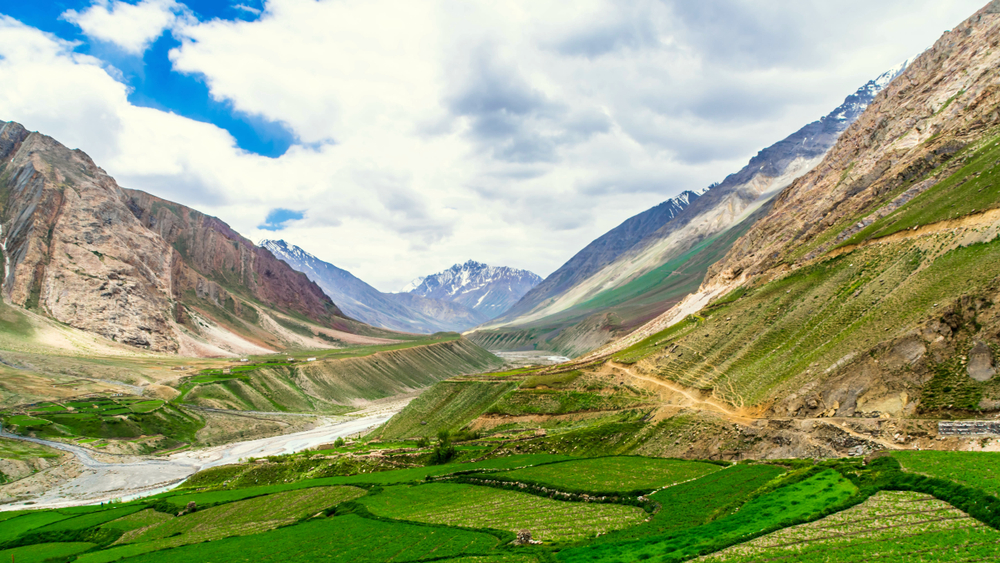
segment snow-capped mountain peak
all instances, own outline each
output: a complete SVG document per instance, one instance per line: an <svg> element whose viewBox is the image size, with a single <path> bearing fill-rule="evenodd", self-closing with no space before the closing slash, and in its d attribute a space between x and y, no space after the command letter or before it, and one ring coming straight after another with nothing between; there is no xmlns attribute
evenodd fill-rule
<svg viewBox="0 0 1000 563"><path fill-rule="evenodd" d="M495 267L469 259L465 264L457 264L443 271L433 275L417 278L401 291L429 298L440 299L460 303L491 317L498 316L507 310L532 288L542 281L540 277L529 271L505 267Z"/></svg>

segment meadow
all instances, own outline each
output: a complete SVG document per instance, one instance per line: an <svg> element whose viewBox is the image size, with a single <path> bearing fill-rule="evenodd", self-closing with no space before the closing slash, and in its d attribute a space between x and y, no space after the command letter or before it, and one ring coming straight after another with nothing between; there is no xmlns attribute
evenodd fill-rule
<svg viewBox="0 0 1000 563"><path fill-rule="evenodd" d="M1000 548L1000 533L946 503L924 494L907 492L880 492L860 505L811 523L785 529L697 560L706 563L747 563L761 561L793 561L807 563L898 562L928 562L988 560L994 558Z"/></svg>
<svg viewBox="0 0 1000 563"><path fill-rule="evenodd" d="M625 456L578 458L552 454L526 454L461 463L247 486L238 478L265 466L293 465L299 457L213 469L191 480L184 488L127 503L59 509L0 513L0 561L72 561L83 563L257 562L330 562L575 563L681 562L701 557L708 562L788 561L841 563L906 561L947 563L989 559L1000 550L999 507L990 470L997 454L930 452L898 452L863 465L860 460L719 463ZM520 546L511 544L519 531L528 530L539 544ZM610 492L607 496L563 493L572 489Z"/></svg>
<svg viewBox="0 0 1000 563"><path fill-rule="evenodd" d="M389 487L379 494L366 497L362 502L374 515L390 518L453 526L498 529L513 532L524 529L531 530L533 538L544 541L565 542L578 540L637 524L647 517L641 508L614 505L562 502L523 493L469 485L445 483L435 483L426 485Z"/></svg>
<svg viewBox="0 0 1000 563"><path fill-rule="evenodd" d="M995 452L902 451L893 453L892 457L897 460L906 471L944 479L967 485L985 492L1000 499L1000 453Z"/></svg>
<svg viewBox="0 0 1000 563"><path fill-rule="evenodd" d="M722 469L719 465L681 460L646 458L635 456L621 456L568 461L500 473L491 478L544 485L566 491L582 491L602 493L633 491L650 493L657 489L696 479Z"/></svg>

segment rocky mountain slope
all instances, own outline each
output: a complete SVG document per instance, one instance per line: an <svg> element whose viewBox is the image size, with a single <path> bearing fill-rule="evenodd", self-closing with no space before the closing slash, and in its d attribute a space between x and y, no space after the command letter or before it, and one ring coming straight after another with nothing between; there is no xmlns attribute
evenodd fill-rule
<svg viewBox="0 0 1000 563"><path fill-rule="evenodd" d="M11 122L0 125L0 223L5 269L1 292L6 302L35 311L66 324L129 345L155 351L202 355L260 352L288 346L328 346L334 342L379 336L374 330L346 318L317 285L238 234L220 220L141 192L122 189L83 152L66 148L53 139Z"/></svg>
<svg viewBox="0 0 1000 563"><path fill-rule="evenodd" d="M482 314L458 303L444 300L426 298L413 294L384 294L348 272L319 259L298 247L281 240L263 240L259 245L316 283L350 317L377 327L414 333L433 333L443 331L463 331L490 320Z"/></svg>
<svg viewBox="0 0 1000 563"><path fill-rule="evenodd" d="M863 86L831 113L759 153L743 169L699 194L687 192L633 218L590 244L512 308L510 312L469 336L479 343L492 349L547 349L570 355L585 353L631 331L664 312L698 288L709 266L727 253L729 246L763 215L775 195L818 164L843 131L860 116L877 93L903 70L905 63Z"/></svg>
<svg viewBox="0 0 1000 563"><path fill-rule="evenodd" d="M506 267L493 267L471 260L463 264L457 264L442 272L415 280L400 292L427 298L449 301L466 306L492 319L504 313L543 280L532 272Z"/></svg>
<svg viewBox="0 0 1000 563"><path fill-rule="evenodd" d="M444 408L432 400L414 402L400 418L432 421L443 429L548 433L535 447L520 446L516 451L583 451L598 443L603 452L723 459L861 456L888 450L938 449L991 450L1000 403L1000 139L1000 6L997 0L948 33L885 88L814 169L785 188L709 270L697 291L634 333L570 364L511 375L455 378L428 391L429 398L460 392L463 404L474 406L447 420L435 416ZM411 426L401 431L418 435L435 429Z"/></svg>

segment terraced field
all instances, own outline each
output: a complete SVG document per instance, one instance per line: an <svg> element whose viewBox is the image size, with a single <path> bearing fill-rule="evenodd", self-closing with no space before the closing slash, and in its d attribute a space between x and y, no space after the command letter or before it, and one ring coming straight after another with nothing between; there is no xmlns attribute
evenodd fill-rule
<svg viewBox="0 0 1000 563"><path fill-rule="evenodd" d="M1000 452L950 452L928 451L902 451L893 453L894 457L906 471L949 480L968 485L1000 498Z"/></svg>
<svg viewBox="0 0 1000 563"><path fill-rule="evenodd" d="M644 491L650 492L656 489L699 478L722 469L719 465L690 461L621 456L578 460L532 467L498 474L493 477L505 480L539 484L563 490L601 492Z"/></svg>
<svg viewBox="0 0 1000 563"><path fill-rule="evenodd" d="M598 543L610 543L661 535L700 526L743 504L750 495L784 472L783 468L767 465L739 465L715 472L696 480L676 485L655 493L650 498L661 504L662 508L650 521L637 526L610 533L598 539Z"/></svg>
<svg viewBox="0 0 1000 563"><path fill-rule="evenodd" d="M517 381L469 379L471 380L451 380L440 382L414 400L398 415L389 421L380 431L380 438L385 439L395 439L417 437L431 437L443 430L451 431L459 429L483 413L492 404L505 394L517 387Z"/></svg>
<svg viewBox="0 0 1000 563"><path fill-rule="evenodd" d="M146 515L153 523L127 532L116 542L123 545L106 550L81 556L78 560L84 563L97 563L192 544L217 540L228 537L256 534L275 529L363 495L366 491L352 487L320 487L265 496L243 501L226 504L180 517L165 519ZM132 527L133 522L127 522L128 527Z"/></svg>
<svg viewBox="0 0 1000 563"><path fill-rule="evenodd" d="M559 552L559 560L574 563L625 563L652 559L664 562L679 562L700 554L717 550L739 542L746 538L785 527L800 519L818 516L841 505L857 492L857 488L835 471L827 470L804 481L786 486L752 500L739 508L738 512L703 525L683 531L631 541L598 544Z"/></svg>
<svg viewBox="0 0 1000 563"><path fill-rule="evenodd" d="M862 561L868 563L990 561L1000 552L1000 533L947 504L927 495L905 492L880 492L861 505L814 522L785 529L697 560L706 563L744 563L764 561L792 561L804 563L851 563Z"/></svg>
<svg viewBox="0 0 1000 563"><path fill-rule="evenodd" d="M96 546L92 543L82 542L60 542L58 543L47 543L14 548L0 551L0 561L9 561L20 563L41 563L61 560L66 561L76 554L81 553Z"/></svg>
<svg viewBox="0 0 1000 563"><path fill-rule="evenodd" d="M186 546L124 559L128 563L189 563L193 561L210 561L214 563L240 563L252 561L258 563L311 563L319 561L331 563L382 563L388 561L417 561L425 559L434 560L466 554L484 554L496 548L500 541L495 537L484 533L408 524L382 522L350 515L312 521L260 534Z"/></svg>
<svg viewBox="0 0 1000 563"><path fill-rule="evenodd" d="M384 517L428 523L477 528L491 528L514 532L524 529L529 529L536 540L564 542L574 541L639 523L646 518L645 512L639 508L617 505L561 502L517 492L467 485L441 483L409 487L402 486L392 487L377 495L366 497L361 501L372 513Z"/></svg>

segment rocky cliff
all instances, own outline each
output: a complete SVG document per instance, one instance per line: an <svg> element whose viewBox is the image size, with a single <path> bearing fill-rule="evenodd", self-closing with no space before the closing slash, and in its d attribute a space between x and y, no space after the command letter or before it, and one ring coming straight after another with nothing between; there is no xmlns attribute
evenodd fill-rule
<svg viewBox="0 0 1000 563"><path fill-rule="evenodd" d="M133 346L161 352L263 350L288 339L265 327L288 322L285 316L308 319L318 326L350 332L358 328L306 277L243 238L218 219L144 193L123 189L82 151L68 149L50 137L31 132L12 122L0 125L0 233L5 265L2 294L5 301L48 315L57 321ZM216 329L231 335L238 345L189 346Z"/></svg>

